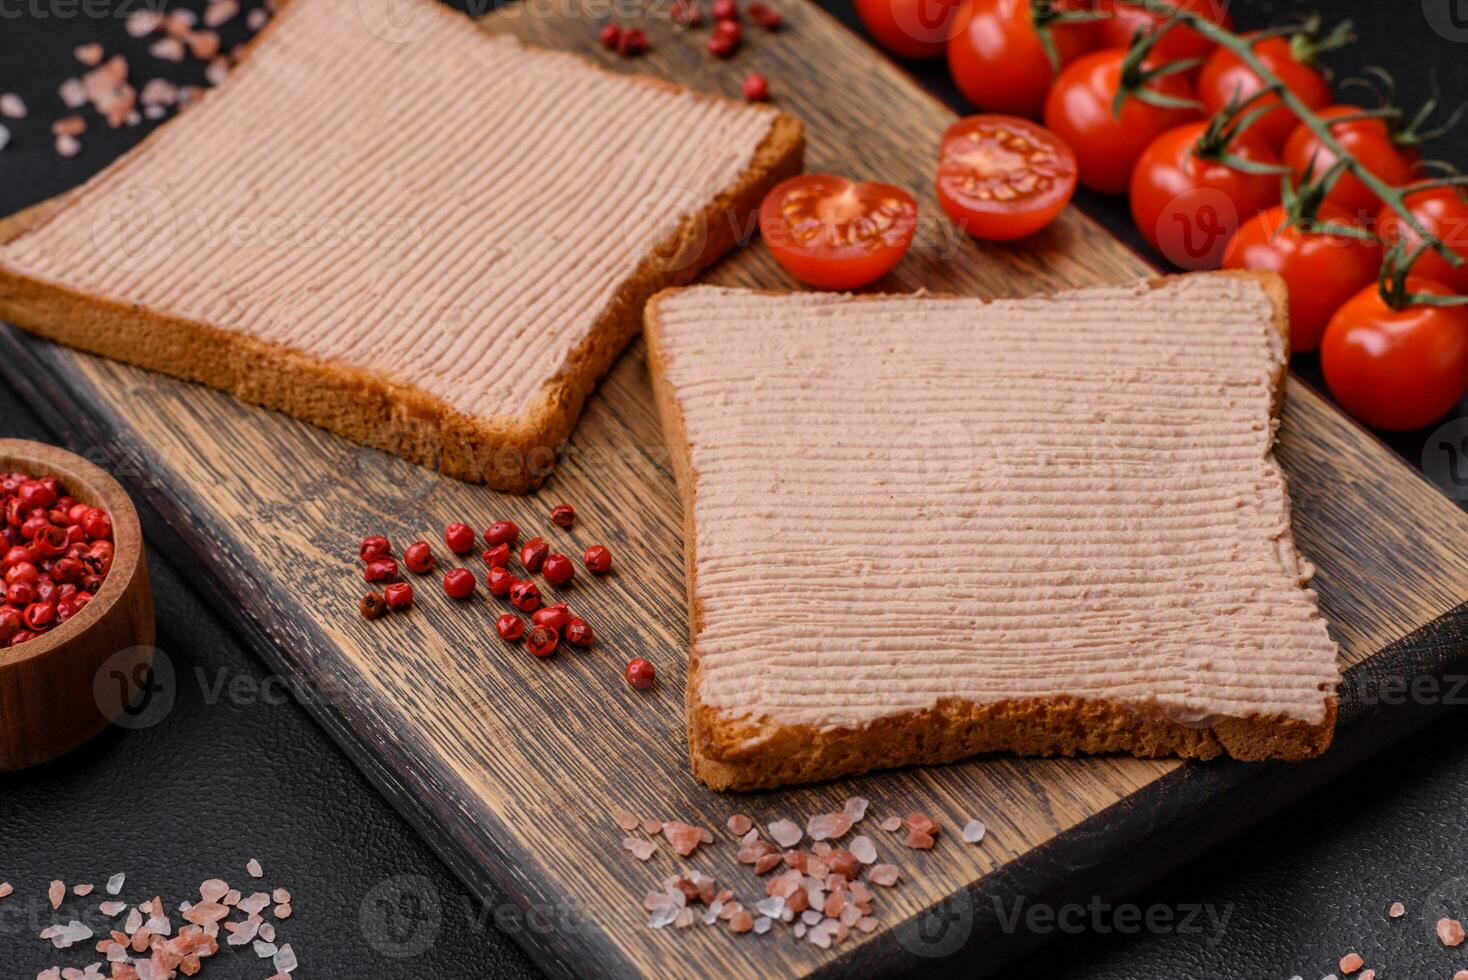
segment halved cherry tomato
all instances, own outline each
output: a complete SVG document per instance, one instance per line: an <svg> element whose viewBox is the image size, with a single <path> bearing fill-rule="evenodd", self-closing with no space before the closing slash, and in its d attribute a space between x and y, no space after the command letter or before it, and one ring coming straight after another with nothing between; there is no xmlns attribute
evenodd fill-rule
<svg viewBox="0 0 1468 980"><path fill-rule="evenodd" d="M774 256L791 275L805 283L824 289L851 289L866 285L889 273L907 251L916 230L917 204L913 196L903 189L879 183L860 183L831 174L804 174L782 182L769 192L762 203L759 216L761 234Z"/></svg>
<svg viewBox="0 0 1468 980"><path fill-rule="evenodd" d="M1194 151L1209 125L1201 122L1178 127L1157 138L1146 148L1133 171L1130 188L1132 216L1139 231L1148 242L1174 264L1193 270L1218 268L1228 241L1246 218L1280 201L1280 181L1276 175L1247 173L1218 160L1200 156ZM1245 160L1278 166L1279 161L1273 150L1249 130L1233 136L1227 151Z"/></svg>
<svg viewBox="0 0 1468 980"><path fill-rule="evenodd" d="M1412 162L1393 144L1388 126L1380 118L1357 118L1330 124L1331 132L1347 152L1358 160L1374 175L1394 187L1406 184L1412 177ZM1318 177L1336 163L1337 156L1324 146L1307 125L1300 123L1285 144L1283 159L1299 181L1313 162L1313 174ZM1380 207L1381 201L1372 190L1349 171L1342 173L1324 199L1342 208L1358 219L1369 217ZM1362 110L1355 106L1340 105L1324 108L1319 114L1327 121L1359 114Z"/></svg>
<svg viewBox="0 0 1468 980"><path fill-rule="evenodd" d="M936 190L944 210L965 232L985 240L1007 241L1033 234L1052 222L1073 196L1077 178L1076 158L1068 145L1044 127L1023 118L999 115L980 115L963 118L949 127L942 138Z"/></svg>
<svg viewBox="0 0 1468 980"><path fill-rule="evenodd" d="M961 0L855 0L855 10L864 27L882 47L891 53L907 57L930 58L943 56L946 42L953 32L953 25Z"/></svg>
<svg viewBox="0 0 1468 980"><path fill-rule="evenodd" d="M1251 49L1264 65L1280 78L1288 89L1311 109L1317 110L1327 105L1331 98L1330 85L1320 71L1311 65L1296 60L1289 40L1281 37L1269 37L1254 42ZM1217 113L1226 107L1232 99L1246 100L1265 87L1258 75L1232 52L1225 48L1218 48L1202 68L1197 83L1197 94L1209 113ZM1273 104L1278 107L1265 114L1253 124L1250 130L1276 150L1281 149L1299 122L1291 110L1281 104L1277 95L1269 95L1251 103L1249 108Z"/></svg>
<svg viewBox="0 0 1468 980"><path fill-rule="evenodd" d="M1111 16L1098 22L1101 42L1106 47L1128 47L1138 32L1152 28L1164 22L1165 16L1146 11L1121 0L1097 0L1096 9ZM1159 64L1207 57L1216 45L1193 28L1180 24L1168 30L1153 48L1150 57ZM1233 22L1226 6L1226 0L1176 0L1174 6L1199 15L1223 27L1232 29Z"/></svg>
<svg viewBox="0 0 1468 980"><path fill-rule="evenodd" d="M1418 305L1399 310L1389 308L1373 284L1349 299L1332 318L1326 330L1321 349L1321 366L1331 393L1350 415L1373 427L1404 432L1429 425L1449 412L1468 392L1468 308ZM1448 287L1428 279L1409 277L1405 285L1409 292L1451 296Z"/></svg>
<svg viewBox="0 0 1468 980"><path fill-rule="evenodd" d="M1411 267L1414 274L1443 283L1461 294L1468 295L1468 204L1461 191L1445 187L1411 193L1405 199L1408 209L1425 228L1465 260L1463 265L1453 266L1435 250L1426 250ZM1378 219L1378 233L1388 247L1399 241L1403 242L1406 253L1413 252L1422 239L1390 206L1383 206Z"/></svg>
<svg viewBox="0 0 1468 980"><path fill-rule="evenodd" d="M1200 117L1196 109L1157 106L1130 95L1124 100L1119 117L1113 113L1113 104L1122 80L1123 64L1128 54L1123 48L1088 53L1065 68L1049 92L1044 115L1045 124L1075 150L1081 184L1108 195L1126 192L1134 165L1149 143L1162 133ZM1150 91L1176 99L1192 99L1192 88L1182 73L1155 78L1144 87Z"/></svg>
<svg viewBox="0 0 1468 980"><path fill-rule="evenodd" d="M1281 230L1287 216L1284 207L1276 206L1260 212L1246 220L1229 242L1223 258L1223 268L1272 270L1283 276L1289 291L1289 327L1291 351L1296 353L1318 349L1326 324L1344 302L1377 279L1383 252L1378 242L1303 230L1294 225ZM1344 211L1326 203L1318 210L1317 221L1350 225L1351 217Z"/></svg>
<svg viewBox="0 0 1468 980"><path fill-rule="evenodd" d="M1026 0L967 0L959 11L947 49L948 66L958 88L971 103L981 110L1038 118L1043 111L1046 95L1055 75L1036 28L1032 5ZM1062 67L1096 46L1095 22L1067 23L1053 20L1048 26ZM1080 7L1079 0L1056 2L1055 9L1072 10Z"/></svg>

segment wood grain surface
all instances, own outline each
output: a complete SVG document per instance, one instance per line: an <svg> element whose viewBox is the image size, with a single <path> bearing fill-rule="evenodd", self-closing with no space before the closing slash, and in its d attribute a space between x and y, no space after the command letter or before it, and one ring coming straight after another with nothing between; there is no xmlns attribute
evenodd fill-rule
<svg viewBox="0 0 1468 980"><path fill-rule="evenodd" d="M61 448L23 440L0 438L0 471L22 471L37 477L53 476L60 480L65 492L81 503L107 510L113 521L114 563L95 600L65 623L17 647L0 648L0 772L18 770L55 759L95 737L134 703L152 660L155 623L140 521L127 493L119 483L99 467Z"/></svg>
<svg viewBox="0 0 1468 980"><path fill-rule="evenodd" d="M518 499L456 482L198 387L5 332L0 367L29 397L55 402L71 440L129 470L156 539L186 562L231 620L264 640L262 654L312 691L307 706L481 897L549 912L544 925L515 935L555 974L778 976L934 967L940 957L969 954L968 973L995 969L1037 937L1003 929L988 901L1056 901L1094 887L1115 896L1332 774L1432 712L1383 713L1348 682L1338 745L1320 761L1303 765L1179 764L1119 757L1043 760L995 757L756 795L715 795L690 777L683 724L684 665L688 643L679 505L638 342L617 363L589 404L558 467L538 494ZM607 5L556 1L492 14L486 28L734 96L749 70L768 74L776 101L808 123L808 167L882 179L913 189L925 214L916 249L882 287L1003 296L1144 276L1154 271L1074 209L1043 235L1015 247L984 246L954 237L930 192L937 138L953 116L854 36L809 4L782 4L789 28L771 36L747 24L748 44L727 64L703 53L704 31L682 36L662 16L645 19L654 52L631 64L603 55L595 39ZM1278 454L1291 481L1299 546L1320 569L1316 582L1346 666L1439 672L1464 653L1463 608L1468 595L1468 516L1300 382L1290 382ZM880 850L904 867L904 884L880 896L880 931L826 951L779 934L735 937L715 929L647 931L640 898L666 875L691 866L716 876L750 902L764 893L752 874L737 865L725 818L743 810L763 821L836 809L851 794L869 797L874 818L920 809L939 818L947 832L933 853L910 852L869 824ZM420 580L418 610L367 624L354 611L363 588L355 546L364 534L384 533L400 546L460 519L478 527L510 517L569 552L602 542L616 553L616 574L551 594L585 613L602 639L594 649L539 661L493 637L497 600L452 604L431 581ZM663 849L645 866L622 851L610 808L710 827L717 843L686 863ZM757 240L705 277L723 285L794 288ZM621 681L622 664L635 655L655 661L659 685L638 693ZM572 532L549 527L544 514L565 499L582 515ZM980 847L959 844L956 829L977 815L991 830ZM962 920L935 940L927 911Z"/></svg>

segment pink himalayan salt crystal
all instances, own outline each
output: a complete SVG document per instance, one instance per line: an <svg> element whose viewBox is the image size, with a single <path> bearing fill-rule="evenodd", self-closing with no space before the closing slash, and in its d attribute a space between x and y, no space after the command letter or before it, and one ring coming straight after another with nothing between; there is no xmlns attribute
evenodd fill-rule
<svg viewBox="0 0 1468 980"><path fill-rule="evenodd" d="M215 31L202 30L192 32L185 38L190 54L196 59L202 61L210 61L218 55L221 47L221 39Z"/></svg>
<svg viewBox="0 0 1468 980"><path fill-rule="evenodd" d="M186 54L186 50L183 43L180 39L169 36L156 41L147 49L151 55L161 60L172 62L182 62Z"/></svg>
<svg viewBox="0 0 1468 980"><path fill-rule="evenodd" d="M862 864L867 865L875 863L878 855L873 841L865 835L859 835L850 842L849 850Z"/></svg>
<svg viewBox="0 0 1468 980"><path fill-rule="evenodd" d="M636 816L626 809L617 808L612 811L613 818L617 826L622 830L629 833L636 830L640 824L640 820Z"/></svg>
<svg viewBox="0 0 1468 980"><path fill-rule="evenodd" d="M13 886L7 882L0 882L0 898L8 897L9 895L13 894Z"/></svg>
<svg viewBox="0 0 1468 980"><path fill-rule="evenodd" d="M162 23L162 15L156 11L147 9L140 9L134 11L127 16L125 23L126 33L133 38L141 38L156 31Z"/></svg>
<svg viewBox="0 0 1468 980"><path fill-rule="evenodd" d="M101 63L104 52L102 45L98 43L90 43L79 46L74 49L74 55L77 60L90 67L94 67Z"/></svg>
<svg viewBox="0 0 1468 980"><path fill-rule="evenodd" d="M53 880L50 884L48 891L48 899L53 909L58 909L66 893L66 888L63 882L59 880Z"/></svg>
<svg viewBox="0 0 1468 980"><path fill-rule="evenodd" d="M99 909L103 915L112 918L122 913L127 907L126 903L122 901L107 901L100 904Z"/></svg>
<svg viewBox="0 0 1468 980"><path fill-rule="evenodd" d="M974 819L968 822L964 827L961 832L962 839L967 843L974 844L981 842L987 831L986 827L980 820Z"/></svg>
<svg viewBox="0 0 1468 980"><path fill-rule="evenodd" d="M1355 952L1350 952L1341 958L1338 965L1340 970L1343 974L1350 975L1360 970L1364 964L1364 958L1359 954Z"/></svg>
<svg viewBox="0 0 1468 980"><path fill-rule="evenodd" d="M822 841L830 839L838 839L850 831L853 822L851 816L844 812L813 815L808 821L806 832L813 841Z"/></svg>
<svg viewBox="0 0 1468 980"><path fill-rule="evenodd" d="M1453 980L1468 980L1468 969L1464 969L1456 972L1453 976Z"/></svg>
<svg viewBox="0 0 1468 980"><path fill-rule="evenodd" d="M871 883L885 887L890 887L896 884L900 876L900 870L893 864L879 864L872 867L868 877Z"/></svg>
<svg viewBox="0 0 1468 980"><path fill-rule="evenodd" d="M712 835L704 829L691 825L674 821L667 821L662 824L662 833L678 855L685 857L693 853L701 843L712 843Z"/></svg>
<svg viewBox="0 0 1468 980"><path fill-rule="evenodd" d="M230 909L218 902L208 901L192 907L182 915L186 921L198 925L223 920L229 915Z"/></svg>
<svg viewBox="0 0 1468 980"><path fill-rule="evenodd" d="M57 154L64 158L72 158L78 155L82 148L79 140L74 136L66 134L55 137L55 149Z"/></svg>
<svg viewBox="0 0 1468 980"><path fill-rule="evenodd" d="M262 911L271 904L271 896L264 892L257 892L242 900L237 907L248 915L255 915Z"/></svg>
<svg viewBox="0 0 1468 980"><path fill-rule="evenodd" d="M203 19L205 26L212 28L220 27L236 16L240 10L237 0L213 0L205 8Z"/></svg>
<svg viewBox="0 0 1468 980"><path fill-rule="evenodd" d="M849 816L853 824L861 822L864 818L869 804L868 800L859 796L854 796L847 799L843 806L843 812Z"/></svg>
<svg viewBox="0 0 1468 980"><path fill-rule="evenodd" d="M1405 907L1403 903L1399 901L1393 903L1389 908L1387 913L1389 917L1394 919L1402 917L1405 913Z"/></svg>
<svg viewBox="0 0 1468 980"><path fill-rule="evenodd" d="M1375 980L1376 974L1374 969L1367 969L1360 974L1359 980Z"/></svg>
<svg viewBox="0 0 1468 980"><path fill-rule="evenodd" d="M1458 920L1443 917L1436 924L1436 934L1442 944L1449 947L1456 947L1462 944L1465 938L1464 928Z"/></svg>
<svg viewBox="0 0 1468 980"><path fill-rule="evenodd" d="M290 903L285 903L277 905L273 911L275 918L283 920L291 917L293 913L293 909Z"/></svg>
<svg viewBox="0 0 1468 980"><path fill-rule="evenodd" d="M269 18L269 14L266 10L259 8L254 8L247 13L246 20L247 27L252 31L258 31L264 27Z"/></svg>
<svg viewBox="0 0 1468 980"><path fill-rule="evenodd" d="M242 897L241 892L236 889L231 888L222 899L222 904L232 907L237 906Z"/></svg>
<svg viewBox="0 0 1468 980"><path fill-rule="evenodd" d="M272 899L278 903L287 903L291 901L292 896L289 890L282 888L276 888L272 893Z"/></svg>
<svg viewBox="0 0 1468 980"><path fill-rule="evenodd" d="M879 825L882 830L890 832L897 831L902 825L902 821L900 817L893 816L884 819Z"/></svg>
<svg viewBox="0 0 1468 980"><path fill-rule="evenodd" d="M202 898L205 902L218 902L230 891L227 883L219 879L210 879L201 883L199 890Z"/></svg>
<svg viewBox="0 0 1468 980"><path fill-rule="evenodd" d="M768 824L767 829L771 837L784 848L791 848L798 844L803 837L803 833L800 827L791 820L781 819Z"/></svg>
<svg viewBox="0 0 1468 980"><path fill-rule="evenodd" d="M650 859L656 849L656 845L650 841L632 837L626 837L623 841L624 848L631 852L637 859L644 862Z"/></svg>
<svg viewBox="0 0 1468 980"><path fill-rule="evenodd" d="M737 836L742 836L748 833L753 827L753 822L751 818L741 813L737 813L730 816L727 821L726 825L730 832Z"/></svg>
<svg viewBox="0 0 1468 980"><path fill-rule="evenodd" d="M246 869L250 876L254 878L259 878L263 876L263 870L261 864L257 859L252 858L247 862Z"/></svg>
<svg viewBox="0 0 1468 980"><path fill-rule="evenodd" d="M932 849L935 843L934 838L928 833L911 828L904 842L906 846L913 849L926 850Z"/></svg>
<svg viewBox="0 0 1468 980"><path fill-rule="evenodd" d="M650 836L656 836L660 834L662 830L662 821L649 818L642 822L642 828L645 833Z"/></svg>
<svg viewBox="0 0 1468 980"><path fill-rule="evenodd" d="M84 883L73 886L73 893L79 897L84 897L92 893L94 886L89 883Z"/></svg>
<svg viewBox="0 0 1468 980"><path fill-rule="evenodd" d="M863 933L871 933L878 927L879 923L875 918L868 916L864 916L857 919L855 927Z"/></svg>
<svg viewBox="0 0 1468 980"><path fill-rule="evenodd" d="M0 116L13 119L24 119L27 115L27 106L21 97L14 93L2 93L0 97Z"/></svg>

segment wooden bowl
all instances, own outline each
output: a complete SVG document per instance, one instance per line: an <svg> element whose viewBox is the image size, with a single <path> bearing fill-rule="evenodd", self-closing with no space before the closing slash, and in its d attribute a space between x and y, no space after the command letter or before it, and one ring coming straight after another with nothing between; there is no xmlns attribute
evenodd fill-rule
<svg viewBox="0 0 1468 980"><path fill-rule="evenodd" d="M59 757L100 734L121 712L134 710L143 686L148 680L154 652L155 624L140 525L132 502L121 486L100 468L67 451L31 441L0 439L0 471L23 471L36 476L55 476L68 494L80 502L107 510L113 522L114 559L110 572L94 598L76 615L48 632L14 647L0 648L0 773L33 766Z"/></svg>

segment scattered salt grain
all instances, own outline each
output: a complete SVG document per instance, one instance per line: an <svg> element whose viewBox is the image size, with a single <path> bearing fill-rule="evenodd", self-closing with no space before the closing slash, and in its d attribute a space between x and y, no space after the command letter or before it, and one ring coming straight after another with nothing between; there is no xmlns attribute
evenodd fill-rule
<svg viewBox="0 0 1468 980"><path fill-rule="evenodd" d="M1468 980L1468 969L1456 971L1453 976L1453 980Z"/></svg>
<svg viewBox="0 0 1468 980"><path fill-rule="evenodd" d="M1456 947L1462 944L1465 938L1465 929L1458 920L1443 917L1436 924L1436 934L1443 945L1450 947Z"/></svg>
<svg viewBox="0 0 1468 980"><path fill-rule="evenodd" d="M1352 974L1361 969L1364 964L1364 960L1362 956L1355 952L1350 952L1341 958L1338 965L1341 972L1346 975Z"/></svg>
<svg viewBox="0 0 1468 980"><path fill-rule="evenodd" d="M60 85L58 92L63 104L72 109L79 108L87 103L87 92L84 84L79 78L68 78Z"/></svg>
<svg viewBox="0 0 1468 980"><path fill-rule="evenodd" d="M125 28L128 35L133 38L141 38L155 32L160 26L162 22L162 16L158 11L142 9L133 12L126 17Z"/></svg>
<svg viewBox="0 0 1468 980"><path fill-rule="evenodd" d="M73 893L79 897L84 897L92 893L94 886L89 883L82 883L73 887Z"/></svg>
<svg viewBox="0 0 1468 980"><path fill-rule="evenodd" d="M692 854L700 844L712 842L712 836L705 829L675 821L664 821L661 828L663 836L680 856L686 857Z"/></svg>
<svg viewBox="0 0 1468 980"><path fill-rule="evenodd" d="M656 850L656 846L653 842L639 838L629 837L623 839L623 847L631 852L639 861L648 861Z"/></svg>
<svg viewBox="0 0 1468 980"><path fill-rule="evenodd" d="M119 873L110 877L105 887L107 894L115 896L119 894L125 882L126 877L125 873Z"/></svg>
<svg viewBox="0 0 1468 980"><path fill-rule="evenodd" d="M1393 903L1389 908L1387 913L1389 917L1394 919L1402 917L1405 913L1405 907L1403 903L1399 901Z"/></svg>
<svg viewBox="0 0 1468 980"><path fill-rule="evenodd" d="M252 947L258 958L271 958L278 951L276 946L271 942L267 942L258 940L254 942Z"/></svg>
<svg viewBox="0 0 1468 980"><path fill-rule="evenodd" d="M853 796L846 800L842 810L850 817L853 824L861 822L864 818L870 802L863 797Z"/></svg>
<svg viewBox="0 0 1468 980"><path fill-rule="evenodd" d="M961 835L963 840L967 843L976 844L982 841L986 833L987 829L985 825L977 819L973 819L966 824L962 830Z"/></svg>
<svg viewBox="0 0 1468 980"><path fill-rule="evenodd" d="M292 898L291 892L284 888L277 888L273 890L271 897L276 903L289 903Z"/></svg>
<svg viewBox="0 0 1468 980"><path fill-rule="evenodd" d="M81 149L81 144L74 136L68 135L61 135L56 138L55 145L56 152L64 158L71 158L77 156Z"/></svg>
<svg viewBox="0 0 1468 980"><path fill-rule="evenodd" d="M50 884L48 890L48 899L53 909L58 909L66 893L66 888L63 882L59 880L53 880Z"/></svg>
<svg viewBox="0 0 1468 980"><path fill-rule="evenodd" d="M726 825L730 832L737 836L741 837L750 832L753 827L753 820L745 814L737 813L730 816L727 821Z"/></svg>
<svg viewBox="0 0 1468 980"><path fill-rule="evenodd" d="M236 16L240 10L237 0L212 0L204 9L203 22L207 27L214 28L220 27Z"/></svg>
<svg viewBox="0 0 1468 980"><path fill-rule="evenodd" d="M222 900L222 904L232 907L237 906L242 897L240 890L231 888L225 895Z"/></svg>
<svg viewBox="0 0 1468 980"><path fill-rule="evenodd" d="M900 871L897 866L890 864L879 864L872 867L868 877L870 882L879 886L888 887L895 885L900 876Z"/></svg>
<svg viewBox="0 0 1468 980"><path fill-rule="evenodd" d="M273 964L278 971L288 974L294 971L299 964L290 944L285 944L274 954Z"/></svg>
<svg viewBox="0 0 1468 980"><path fill-rule="evenodd" d="M13 886L7 882L0 882L0 898L4 898L7 897L13 893Z"/></svg>
<svg viewBox="0 0 1468 980"><path fill-rule="evenodd" d="M851 841L849 847L850 852L864 865L873 864L877 859L877 852L873 841L865 835L860 835Z"/></svg>
<svg viewBox="0 0 1468 980"><path fill-rule="evenodd" d="M252 858L247 862L246 869L250 876L254 878L259 878L263 876L263 870L260 862L256 859Z"/></svg>
<svg viewBox="0 0 1468 980"><path fill-rule="evenodd" d="M205 30L191 32L186 39L189 52L195 59L203 61L210 61L219 53L221 45L219 35L212 31Z"/></svg>
<svg viewBox="0 0 1468 980"><path fill-rule="evenodd" d="M11 137L10 130L3 125L0 125L0 150L2 150L9 144Z"/></svg>
<svg viewBox="0 0 1468 980"><path fill-rule="evenodd" d="M129 914L124 926L124 930L127 935L133 935L141 928L143 920L142 915L139 909L133 908Z"/></svg>
<svg viewBox="0 0 1468 980"><path fill-rule="evenodd" d="M238 908L249 915L256 915L262 911L271 904L271 896L264 892L257 892L244 899L238 904Z"/></svg>
<svg viewBox="0 0 1468 980"><path fill-rule="evenodd" d="M99 909L105 917L112 918L121 914L127 907L127 903L122 901L105 901L100 904Z"/></svg>
<svg viewBox="0 0 1468 980"><path fill-rule="evenodd" d="M104 52L102 45L98 43L89 43L75 48L73 53L77 60L90 67L94 67L101 63Z"/></svg>
<svg viewBox="0 0 1468 980"><path fill-rule="evenodd" d="M171 62L182 62L186 53L184 45L180 39L170 36L155 41L148 49L149 53L158 59Z"/></svg>
<svg viewBox="0 0 1468 980"><path fill-rule="evenodd" d="M0 97L0 116L13 119L24 119L27 114L27 108L22 98L14 93L2 93Z"/></svg>
<svg viewBox="0 0 1468 980"><path fill-rule="evenodd" d="M200 896L206 902L217 902L224 897L229 890L228 884L221 879L210 879L201 883L199 887Z"/></svg>
<svg viewBox="0 0 1468 980"><path fill-rule="evenodd" d="M793 935L798 939L804 937L807 931L807 926L803 923L796 923L793 928Z"/></svg>
<svg viewBox="0 0 1468 980"><path fill-rule="evenodd" d="M884 819L879 825L882 830L890 832L897 831L902 825L902 821L900 817L893 816Z"/></svg>
<svg viewBox="0 0 1468 980"><path fill-rule="evenodd" d="M249 29L253 31L258 31L263 28L268 20L270 14L265 10L260 8L256 8L249 11L246 17L246 24Z"/></svg>
<svg viewBox="0 0 1468 980"><path fill-rule="evenodd" d="M753 931L757 934L762 935L768 932L771 927L771 918L762 916L755 919L753 925Z"/></svg>
<svg viewBox="0 0 1468 980"><path fill-rule="evenodd" d="M662 822L654 819L647 819L642 822L642 828L647 835L652 836L656 836L660 834L662 830Z"/></svg>
<svg viewBox="0 0 1468 980"><path fill-rule="evenodd" d="M67 926L53 925L42 931L40 938L50 940L55 949L67 949L77 944L93 937L94 933L89 927L77 920L72 920Z"/></svg>
<svg viewBox="0 0 1468 980"><path fill-rule="evenodd" d="M851 816L844 811L837 813L818 814L811 817L808 821L806 833L814 841L824 841L830 839L838 839L850 831L853 822Z"/></svg>
<svg viewBox="0 0 1468 980"><path fill-rule="evenodd" d="M259 929L259 938L270 943L274 943L276 936L275 926L269 921L262 923Z"/></svg>
<svg viewBox="0 0 1468 980"><path fill-rule="evenodd" d="M791 820L783 819L768 824L767 829L772 838L783 847L790 848L799 843L803 836L801 828Z"/></svg>
<svg viewBox="0 0 1468 980"><path fill-rule="evenodd" d="M618 808L612 811L613 817L616 824L619 828L626 832L632 832L636 830L640 824L640 820L628 810Z"/></svg>
<svg viewBox="0 0 1468 980"><path fill-rule="evenodd" d="M293 908L291 904L287 903L283 903L276 906L273 911L274 917L281 920L289 919L293 913Z"/></svg>

